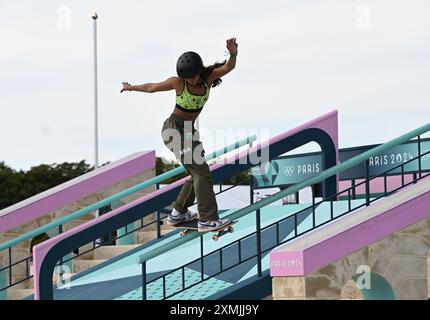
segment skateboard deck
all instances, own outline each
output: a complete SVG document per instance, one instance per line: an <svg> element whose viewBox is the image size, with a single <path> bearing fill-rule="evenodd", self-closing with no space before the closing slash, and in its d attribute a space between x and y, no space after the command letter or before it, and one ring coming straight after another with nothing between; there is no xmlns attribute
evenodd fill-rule
<svg viewBox="0 0 430 320"><path fill-rule="evenodd" d="M172 227L179 229L184 229L184 230L180 232L180 237L184 236L188 233L193 232L198 232L198 221L196 218L195 220L182 223L176 225L172 225ZM233 220L228 224L219 229L215 230L211 230L203 232L199 232L203 234L210 232L215 233L212 237L214 241L216 241L222 236L228 233L230 233L234 232L234 229L232 225L238 222Z"/></svg>

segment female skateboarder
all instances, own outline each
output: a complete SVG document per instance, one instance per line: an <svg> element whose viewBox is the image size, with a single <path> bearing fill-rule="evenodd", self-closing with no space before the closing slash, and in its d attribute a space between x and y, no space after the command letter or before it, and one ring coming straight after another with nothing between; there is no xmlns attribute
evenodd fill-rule
<svg viewBox="0 0 430 320"><path fill-rule="evenodd" d="M156 83L147 83L140 85L134 85L124 82L121 92L128 91L138 91L151 93L155 92L172 90L176 90L176 103L172 114L165 120L161 131L164 143L175 155L178 160L182 163L186 171L190 174L191 178L185 182L177 198L172 204L173 209L168 218L168 224L177 225L191 220L198 219L198 231L203 232L221 229L230 223L230 219L219 219L217 203L214 192L212 179L209 167L204 158L204 150L202 144L199 140L199 132L194 127L195 122L208 99L211 87L216 87L222 82L221 78L235 68L237 53L236 37L226 40L226 46L230 54L228 61L205 67L201 58L197 53L189 51L180 56L177 62L177 77L173 76L162 82ZM188 210L189 206L193 205L196 196L197 200L198 214Z"/></svg>

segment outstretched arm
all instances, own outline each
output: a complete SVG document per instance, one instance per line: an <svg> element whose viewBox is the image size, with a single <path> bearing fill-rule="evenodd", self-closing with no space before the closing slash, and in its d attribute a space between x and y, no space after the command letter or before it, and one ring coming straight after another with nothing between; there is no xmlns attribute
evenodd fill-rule
<svg viewBox="0 0 430 320"><path fill-rule="evenodd" d="M232 38L227 40L226 39L227 44L226 46L228 50L230 53L230 57L226 64L213 70L209 77L208 82L213 82L215 79L220 78L228 73L235 68L236 63L236 59L238 51L237 49L238 45L236 42L236 38Z"/></svg>
<svg viewBox="0 0 430 320"><path fill-rule="evenodd" d="M147 83L139 85L130 85L130 84L126 82L122 82L123 86L121 93L125 91L137 91L150 93L162 91L166 91L175 89L177 81L177 77L170 77L164 81L157 83Z"/></svg>

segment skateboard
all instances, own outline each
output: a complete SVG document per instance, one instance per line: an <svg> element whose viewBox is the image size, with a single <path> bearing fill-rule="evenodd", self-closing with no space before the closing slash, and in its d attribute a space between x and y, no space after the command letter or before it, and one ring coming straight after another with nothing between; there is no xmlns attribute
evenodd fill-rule
<svg viewBox="0 0 430 320"><path fill-rule="evenodd" d="M182 223L176 225L172 225L172 227L180 229L184 229L184 230L180 232L180 236L182 237L191 232L198 232L198 221L196 218L195 220ZM205 233L210 232L215 233L212 237L213 240L216 241L222 236L228 233L233 233L234 229L232 225L238 222L239 221L230 221L230 223L217 230L213 230L202 232L199 233Z"/></svg>

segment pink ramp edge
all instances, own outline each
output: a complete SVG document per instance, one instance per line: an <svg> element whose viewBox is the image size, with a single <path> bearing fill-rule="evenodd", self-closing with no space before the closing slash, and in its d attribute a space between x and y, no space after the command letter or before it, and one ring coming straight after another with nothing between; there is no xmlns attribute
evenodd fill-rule
<svg viewBox="0 0 430 320"><path fill-rule="evenodd" d="M44 258L51 248L57 243L96 224L119 214L137 205L145 202L160 195L161 194L178 186L183 185L186 180L190 179L189 175L163 188L144 196L99 217L41 243L33 248L33 256L34 262L33 266L34 282L34 294L35 300L39 300L39 273ZM337 118L338 112L335 110L295 128L280 134L272 138L267 142L260 143L247 150L244 150L226 159L223 159L223 163L210 165L210 170L213 171L229 163L233 163L237 160L266 146L284 139L300 132L306 129L313 128L318 128L329 134L335 145L336 151L336 159L338 159L338 125Z"/></svg>
<svg viewBox="0 0 430 320"><path fill-rule="evenodd" d="M270 255L270 272L271 276L280 276L284 274L287 269L290 276L299 276L304 274L303 263L303 251L293 252L280 252L272 251Z"/></svg>
<svg viewBox="0 0 430 320"><path fill-rule="evenodd" d="M0 232L5 232L31 221L69 203L80 199L113 184L147 170L155 166L155 151L151 150L137 153L125 158L102 167L76 178L64 183L41 194L23 201L24 204L20 203L0 211Z"/></svg>
<svg viewBox="0 0 430 320"><path fill-rule="evenodd" d="M272 251L270 256L271 262L271 267L270 274L275 277L288 276L304 276L316 271L362 248L406 227L414 224L430 216L430 191L429 191L386 211L381 214L356 225L333 236L329 237L314 245L297 251L289 251L280 247ZM284 262L295 258L299 260L297 264L302 264L301 269L289 267L287 263Z"/></svg>

